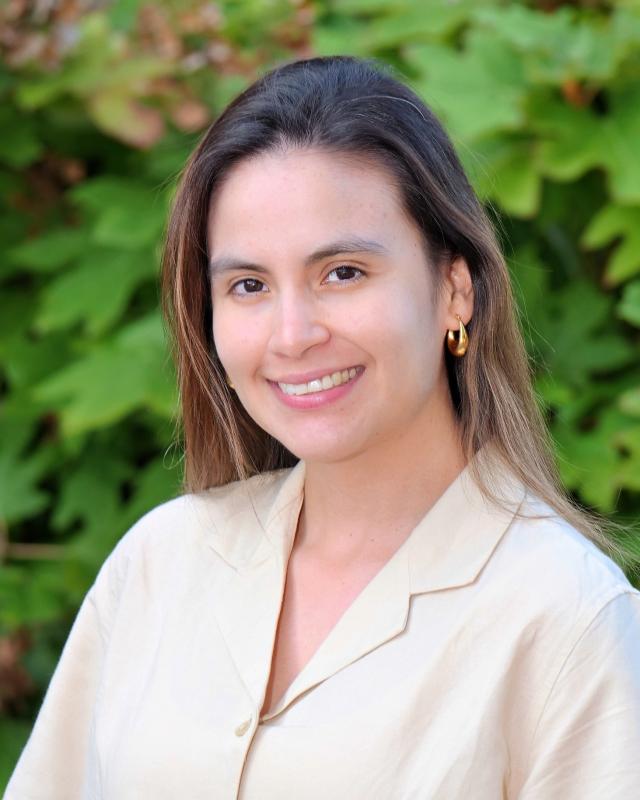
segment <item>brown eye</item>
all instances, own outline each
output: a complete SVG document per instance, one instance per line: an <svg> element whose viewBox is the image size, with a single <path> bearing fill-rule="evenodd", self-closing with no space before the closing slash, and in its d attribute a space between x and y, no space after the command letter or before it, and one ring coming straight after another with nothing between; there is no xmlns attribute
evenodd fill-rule
<svg viewBox="0 0 640 800"><path fill-rule="evenodd" d="M266 287L262 281L252 278L248 278L237 282L232 288L232 293L239 295L257 294L263 292Z"/></svg>
<svg viewBox="0 0 640 800"><path fill-rule="evenodd" d="M358 268L348 265L342 265L335 268L330 272L325 280L329 283L352 283L364 277L364 273ZM335 275L335 278L330 277Z"/></svg>

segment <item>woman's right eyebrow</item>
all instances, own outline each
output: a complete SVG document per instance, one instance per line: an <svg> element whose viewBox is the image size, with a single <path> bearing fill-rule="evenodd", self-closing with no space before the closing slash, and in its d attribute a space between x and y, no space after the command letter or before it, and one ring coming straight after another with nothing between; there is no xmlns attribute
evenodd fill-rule
<svg viewBox="0 0 640 800"><path fill-rule="evenodd" d="M215 277L228 272L240 270L248 270L260 273L268 273L267 268L261 265L249 262L245 260L229 256L223 256L211 259L209 263L209 271L210 277Z"/></svg>
<svg viewBox="0 0 640 800"><path fill-rule="evenodd" d="M348 238L335 241L322 246L313 251L305 260L305 266L308 267L324 259L343 254L367 253L378 255L388 255L389 251L385 246L375 241L354 236ZM209 265L210 278L224 273L239 270L248 270L266 275L269 271L265 266L232 256L220 256L211 259Z"/></svg>

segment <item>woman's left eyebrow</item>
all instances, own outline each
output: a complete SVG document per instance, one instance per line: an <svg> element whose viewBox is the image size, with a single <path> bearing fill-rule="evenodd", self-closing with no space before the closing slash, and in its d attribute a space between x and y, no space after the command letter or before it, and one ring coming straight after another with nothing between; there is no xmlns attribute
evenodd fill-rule
<svg viewBox="0 0 640 800"><path fill-rule="evenodd" d="M389 251L385 246L378 242L355 236L329 243L320 247L307 256L304 263L307 268L317 262L337 255L349 253L370 253L378 255L388 255ZM245 269L260 273L267 273L268 269L261 265L230 256L221 256L211 259L209 265L210 275L213 277L225 272Z"/></svg>
<svg viewBox="0 0 640 800"><path fill-rule="evenodd" d="M305 266L310 266L318 261L331 257L345 253L372 253L378 255L388 255L389 251L385 246L373 240L369 240L354 236L348 238L335 241L319 248L309 255L305 260Z"/></svg>

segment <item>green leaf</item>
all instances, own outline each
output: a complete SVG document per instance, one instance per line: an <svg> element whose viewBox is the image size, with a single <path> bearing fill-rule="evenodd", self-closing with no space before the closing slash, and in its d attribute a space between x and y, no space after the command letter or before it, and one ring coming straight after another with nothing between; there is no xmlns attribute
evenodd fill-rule
<svg viewBox="0 0 640 800"><path fill-rule="evenodd" d="M544 403L547 408L554 408L566 406L575 400L575 393L574 389L552 375L546 373L539 376L535 382L535 388L537 393Z"/></svg>
<svg viewBox="0 0 640 800"><path fill-rule="evenodd" d="M39 330L46 332L71 326L78 322L83 322L88 332L93 335L103 332L121 316L133 292L141 283L154 277L157 271L156 259L152 252L94 248L90 253L86 253L78 266L65 272L47 286L41 295L41 308L36 318L36 324Z"/></svg>
<svg viewBox="0 0 640 800"><path fill-rule="evenodd" d="M56 271L65 266L86 251L90 244L86 229L65 227L51 229L12 248L9 253L9 257L12 262L37 273L48 273Z"/></svg>
<svg viewBox="0 0 640 800"><path fill-rule="evenodd" d="M27 446L34 434L35 420L26 415L11 414L5 409L0 416L0 440L2 444L0 451L0 520L8 524L33 515L45 508L50 496L37 485L51 466L53 453L50 449L39 448L33 453L27 453Z"/></svg>
<svg viewBox="0 0 640 800"><path fill-rule="evenodd" d="M65 479L52 521L56 529L63 530L73 524L81 523L81 528L67 548L66 557L87 565L95 572L127 527L123 512L121 497L122 483L131 473L133 467L117 456L91 442L89 451L83 453L80 459Z"/></svg>
<svg viewBox="0 0 640 800"><path fill-rule="evenodd" d="M637 424L621 426L614 434L614 439L616 446L625 454L618 470L618 475L620 483L625 489L640 492L640 425Z"/></svg>
<svg viewBox="0 0 640 800"><path fill-rule="evenodd" d="M180 475L176 464L160 456L152 461L135 474L135 490L133 498L126 508L126 516L130 525L154 507L178 495L180 491Z"/></svg>
<svg viewBox="0 0 640 800"><path fill-rule="evenodd" d="M171 417L175 410L176 399L174 386L168 363L161 319L155 314L130 325L115 337L95 348L92 352L39 385L35 393L36 400L50 404L60 412L63 431L67 436L114 424L138 408L146 408L166 417Z"/></svg>
<svg viewBox="0 0 640 800"><path fill-rule="evenodd" d="M104 520L115 517L120 507L120 484L129 474L131 468L124 462L112 454L93 447L87 452L83 453L77 464L66 473L65 480L52 519L53 526L59 530L63 530L75 522L81 521L85 529L102 529Z"/></svg>
<svg viewBox="0 0 640 800"><path fill-rule="evenodd" d="M3 288L2 301L2 314L0 314L0 359L4 354L4 343L14 338L21 336L30 325L33 314L33 301L29 292L19 288Z"/></svg>
<svg viewBox="0 0 640 800"><path fill-rule="evenodd" d="M611 204L604 207L591 221L582 238L582 243L588 248L598 248L609 244L617 239L621 239L609 260L605 275L606 281L610 284L615 285L640 272L640 207L634 206L625 207L615 204Z"/></svg>
<svg viewBox="0 0 640 800"><path fill-rule="evenodd" d="M443 39L458 30L469 18L474 8L482 4L479 0L459 0L455 4L444 0L414 0L403 5L387 4L381 13L361 21L359 38L359 45L369 53L399 46L403 47L412 42L425 42Z"/></svg>
<svg viewBox="0 0 640 800"><path fill-rule="evenodd" d="M32 723L2 715L0 719L0 795L4 792L18 759L31 731Z"/></svg>
<svg viewBox="0 0 640 800"><path fill-rule="evenodd" d="M602 294L585 280L566 285L552 293L541 294L537 303L528 304L529 324L532 348L551 374L562 376L563 383L584 389L590 383L592 375L609 372L634 363L637 359L636 349L619 333L607 325L611 312L611 300Z"/></svg>
<svg viewBox="0 0 640 800"><path fill-rule="evenodd" d="M640 5L637 0L617 0L614 5L613 12L609 18L620 61L623 56L629 56L633 59L637 53L640 42Z"/></svg>
<svg viewBox="0 0 640 800"><path fill-rule="evenodd" d="M345 53L355 56L365 57L371 55L370 43L361 39L362 23L356 18L340 15L336 18L331 20L330 23L322 22L314 26L311 35L312 50L320 56L339 55Z"/></svg>
<svg viewBox="0 0 640 800"><path fill-rule="evenodd" d="M419 92L443 119L454 137L467 141L503 130L516 130L522 128L525 120L523 104L526 93L526 86L519 58L509 46L489 34L475 30L467 38L467 44L462 53L438 44L413 45L407 48L406 56L409 64L423 75L416 82Z"/></svg>
<svg viewBox="0 0 640 800"><path fill-rule="evenodd" d="M618 56L623 54L627 48L616 49L618 39L607 18L593 16L587 19L578 19L575 10L564 7L557 8L553 13L544 13L515 4L506 7L481 10L475 15L478 21L489 28L493 34L508 42L522 54L528 78L534 82L559 84L566 80L577 79L604 80L611 77L615 69Z"/></svg>
<svg viewBox="0 0 640 800"><path fill-rule="evenodd" d="M619 401L619 406L620 410L629 415L640 417L640 385L637 388L631 389L620 396Z"/></svg>
<svg viewBox="0 0 640 800"><path fill-rule="evenodd" d="M536 214L540 206L542 182L536 161L535 142L515 138L505 135L475 143L471 149L460 148L460 154L463 165L476 191L482 198L495 200L508 214L520 217L530 217Z"/></svg>
<svg viewBox="0 0 640 800"><path fill-rule="evenodd" d="M561 181L574 180L593 168L601 168L606 171L613 198L623 204L640 203L640 161L637 157L637 143L640 139L640 86L632 85L628 88L611 88L609 94L609 112L605 115L597 115L588 108L578 108L562 101L559 97L537 96L529 102L532 129L542 138L539 152L541 168L546 175Z"/></svg>
<svg viewBox="0 0 640 800"><path fill-rule="evenodd" d="M0 160L9 165L16 168L22 168L27 166L37 159L42 154L42 146L35 129L34 121L20 114L13 108L5 102L0 108L0 129L3 133L0 137Z"/></svg>
<svg viewBox="0 0 640 800"><path fill-rule="evenodd" d="M0 355L14 397L19 397L21 392L60 368L72 357L72 344L68 337L54 334L41 337L30 331L22 335L18 334L4 342L0 342ZM30 401L25 398L25 402L31 405Z"/></svg>
<svg viewBox="0 0 640 800"><path fill-rule="evenodd" d="M134 29L141 5L141 0L120 0L116 3L110 4L105 10L112 27L119 31L128 32Z"/></svg>
<svg viewBox="0 0 640 800"><path fill-rule="evenodd" d="M597 424L585 430L575 425L555 425L553 431L560 450L559 466L563 480L569 488L579 491L583 499L603 512L611 512L615 510L620 492L624 490L634 490L640 488L640 451L637 447L640 442L640 427L614 406L607 407L600 415Z"/></svg>
<svg viewBox="0 0 640 800"><path fill-rule="evenodd" d="M18 396L22 390L43 379L51 372L61 367L71 357L72 347L68 338L58 335L39 336L33 330L33 320L35 305L32 295L33 291L28 286L20 289L6 290L3 295L3 308L0 317L0 360L10 386L12 398Z"/></svg>
<svg viewBox="0 0 640 800"><path fill-rule="evenodd" d="M69 609L69 588L64 581L64 570L60 563L50 563L39 561L30 564L28 568L21 564L12 564L0 567L0 627L11 630L20 626L39 624L56 620Z"/></svg>
<svg viewBox="0 0 640 800"><path fill-rule="evenodd" d="M592 431L584 431L567 428L554 427L554 437L559 451L558 466L563 483L569 488L580 493L582 500L603 512L611 512L615 509L619 491L618 479L616 473L619 463L619 458L614 448L610 433L599 428Z"/></svg>
<svg viewBox="0 0 640 800"><path fill-rule="evenodd" d="M92 232L95 241L102 245L136 250L146 245L153 245L158 242L163 228L166 214L166 200L142 182L124 178L104 176L81 184L70 193L74 201L94 217Z"/></svg>
<svg viewBox="0 0 640 800"><path fill-rule="evenodd" d="M449 0L398 0L392 4L387 0L340 0L340 17L356 16L363 20L379 17L385 19L389 17L411 17L421 10L424 17L431 17L429 24L443 33L447 34L455 30L462 23L468 21L477 7L491 5L492 0L457 0L453 3Z"/></svg>
<svg viewBox="0 0 640 800"><path fill-rule="evenodd" d="M617 307L617 315L621 318L640 328L640 280L636 280L625 287L621 301Z"/></svg>
<svg viewBox="0 0 640 800"><path fill-rule="evenodd" d="M607 381L592 381L580 387L573 387L571 395L565 403L555 406L551 424L568 425L580 430L584 428L591 429L602 415L615 412L620 419L618 398L635 385L640 376L632 374L628 369L612 375Z"/></svg>

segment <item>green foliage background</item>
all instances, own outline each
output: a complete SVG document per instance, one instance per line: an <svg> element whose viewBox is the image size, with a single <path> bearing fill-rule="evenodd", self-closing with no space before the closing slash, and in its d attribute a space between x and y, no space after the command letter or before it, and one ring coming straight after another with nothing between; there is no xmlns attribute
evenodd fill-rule
<svg viewBox="0 0 640 800"><path fill-rule="evenodd" d="M18 0L0 8L0 287L0 788L4 784L25 739L74 614L97 569L122 533L147 509L180 491L180 453L173 445L176 397L158 306L157 276L160 239L175 178L202 129L234 94L271 64L315 54L347 53L379 57L395 66L444 120L478 191L492 209L512 270L541 401L547 410L564 482L581 502L621 521L637 521L640 510L640 12L639 2L501 2L497 0L276 0L94 3L94 11L78 11L82 4L61 2L45 12ZM626 544L640 553L640 541L630 533Z"/></svg>

